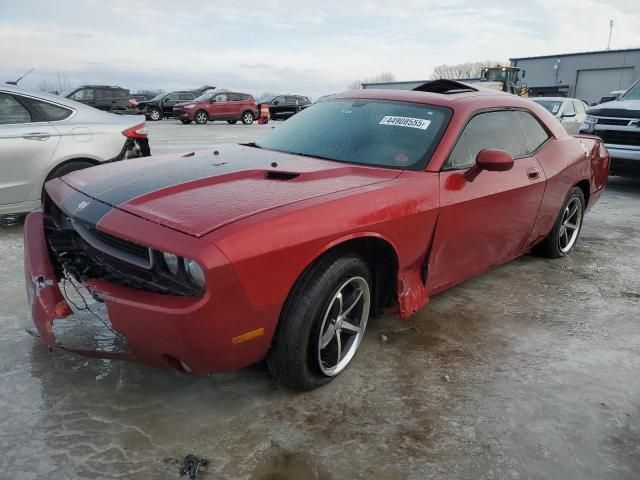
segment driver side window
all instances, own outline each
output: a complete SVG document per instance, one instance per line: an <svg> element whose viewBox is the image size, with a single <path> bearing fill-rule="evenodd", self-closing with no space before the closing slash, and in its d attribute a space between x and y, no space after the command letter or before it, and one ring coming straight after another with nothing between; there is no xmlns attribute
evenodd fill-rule
<svg viewBox="0 0 640 480"><path fill-rule="evenodd" d="M481 150L490 148L504 150L512 154L514 158L525 156L528 150L526 140L518 118L518 111L491 111L478 114L471 119L460 136L444 167L445 170L460 169L465 169L475 165L476 157Z"/></svg>

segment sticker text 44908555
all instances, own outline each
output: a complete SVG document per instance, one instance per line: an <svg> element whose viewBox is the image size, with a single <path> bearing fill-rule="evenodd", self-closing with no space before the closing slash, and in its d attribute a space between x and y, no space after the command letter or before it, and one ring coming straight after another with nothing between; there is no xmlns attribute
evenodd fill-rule
<svg viewBox="0 0 640 480"><path fill-rule="evenodd" d="M406 127L419 129L423 130L427 129L431 122L430 120L415 118L396 116L386 116L378 123L381 125L386 125Z"/></svg>

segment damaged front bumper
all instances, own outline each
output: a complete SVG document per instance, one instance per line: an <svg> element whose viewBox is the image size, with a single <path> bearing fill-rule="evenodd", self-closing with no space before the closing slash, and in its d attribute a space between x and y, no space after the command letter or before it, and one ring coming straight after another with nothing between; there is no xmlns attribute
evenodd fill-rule
<svg viewBox="0 0 640 480"><path fill-rule="evenodd" d="M27 216L24 228L25 253L24 258L26 288L33 321L39 336L50 349L59 348L94 357L130 360L187 372L206 373L235 370L265 358L279 313L277 307L257 308L251 305L237 281L232 267L222 256L218 259L214 245L205 246L209 255L217 258L211 261L207 281L217 283L215 295L208 292L200 298L155 293L108 282L101 279L87 280L81 283L60 277L51 259L44 226L44 212L38 209ZM149 230L149 235L157 238L160 227L140 219L132 219L131 228ZM116 211L113 217L121 217L128 214ZM148 225L136 226L136 222L143 222Z"/></svg>

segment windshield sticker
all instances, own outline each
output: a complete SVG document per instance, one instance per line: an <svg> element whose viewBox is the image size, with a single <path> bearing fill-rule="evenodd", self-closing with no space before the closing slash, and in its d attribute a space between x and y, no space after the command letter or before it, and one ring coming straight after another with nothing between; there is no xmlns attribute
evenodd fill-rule
<svg viewBox="0 0 640 480"><path fill-rule="evenodd" d="M414 128L426 130L432 121L430 120L415 118L395 116L386 116L378 123L381 125L388 125L405 127Z"/></svg>
<svg viewBox="0 0 640 480"><path fill-rule="evenodd" d="M554 105L552 109L552 113L556 114L559 110L560 105L559 107L559 105Z"/></svg>

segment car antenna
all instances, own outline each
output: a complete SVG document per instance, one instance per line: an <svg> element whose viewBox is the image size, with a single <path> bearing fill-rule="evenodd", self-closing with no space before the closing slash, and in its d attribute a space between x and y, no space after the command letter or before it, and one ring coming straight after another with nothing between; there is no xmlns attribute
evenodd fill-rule
<svg viewBox="0 0 640 480"><path fill-rule="evenodd" d="M17 86L19 81L20 81L35 69L33 68L31 68L31 69L14 81L7 81L6 84Z"/></svg>

